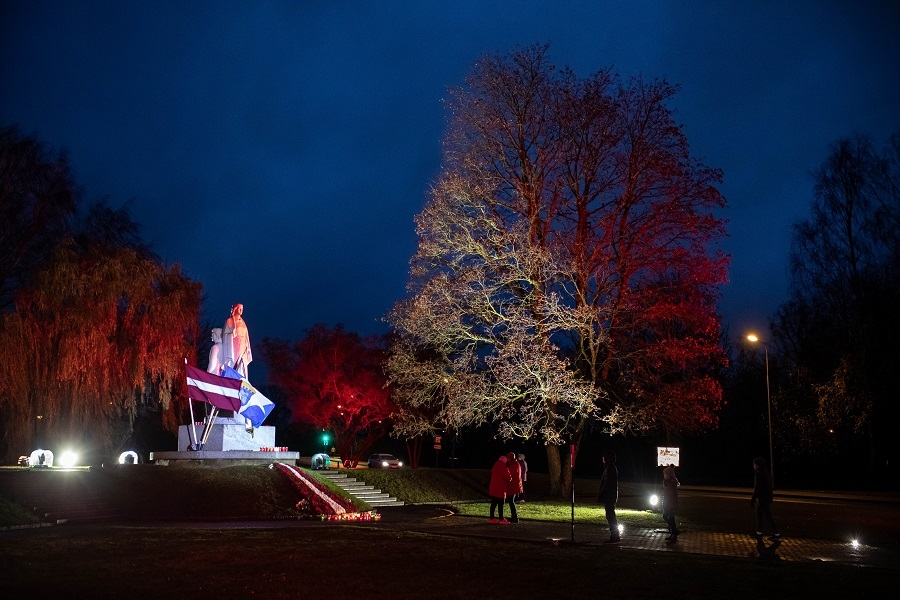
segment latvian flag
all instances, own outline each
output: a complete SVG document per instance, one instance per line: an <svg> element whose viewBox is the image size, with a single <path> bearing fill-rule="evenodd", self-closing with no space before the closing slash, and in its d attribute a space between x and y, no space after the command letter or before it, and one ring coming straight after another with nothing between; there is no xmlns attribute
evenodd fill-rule
<svg viewBox="0 0 900 600"><path fill-rule="evenodd" d="M237 412L241 407L241 381L218 376L185 364L189 399L207 402L218 408Z"/></svg>

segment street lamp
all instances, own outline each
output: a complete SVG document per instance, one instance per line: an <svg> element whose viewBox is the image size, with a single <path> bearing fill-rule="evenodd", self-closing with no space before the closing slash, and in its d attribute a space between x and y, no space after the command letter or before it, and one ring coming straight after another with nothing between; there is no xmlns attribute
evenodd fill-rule
<svg viewBox="0 0 900 600"><path fill-rule="evenodd" d="M774 467L773 452L772 431L771 400L769 375L768 348L755 334L751 333L746 336L747 340L753 343L759 343L764 346L765 356L766 379L768 418L769 447L770 455L769 471L774 482Z"/></svg>

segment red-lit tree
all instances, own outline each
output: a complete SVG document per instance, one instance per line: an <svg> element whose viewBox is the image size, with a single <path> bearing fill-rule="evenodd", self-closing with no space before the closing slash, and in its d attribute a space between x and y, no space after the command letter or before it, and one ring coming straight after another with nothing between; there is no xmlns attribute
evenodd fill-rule
<svg viewBox="0 0 900 600"><path fill-rule="evenodd" d="M156 412L164 427L174 432L178 425L176 399L185 400L184 356L191 356L199 331L200 285L184 276L178 266L166 266L135 241L136 227L125 209L114 211L100 204L93 206L75 233L59 244L41 271L15 294L15 311L0 315L0 347L6 349L0 362L0 416L4 424L4 451L10 456L33 450L32 443L86 445L109 454L130 439L138 412Z"/></svg>
<svg viewBox="0 0 900 600"><path fill-rule="evenodd" d="M453 116L446 140L443 171L424 210L417 216L418 250L411 262L410 298L396 304L389 318L402 339L394 347L389 369L399 401L413 418L397 425L403 431L467 427L493 422L500 438L540 439L547 447L552 492L561 496L571 483L571 472L559 451L559 445L579 442L589 422L603 423L608 432L689 431L715 425L722 392L714 376L726 359L718 345L720 324L716 310L717 286L726 280L727 259L714 245L724 234L724 223L712 213L725 205L717 187L721 174L692 159L686 139L667 104L677 91L665 81L621 80L609 70L584 79L548 63L545 47L534 47L505 56L480 59L463 89L453 90L449 104ZM423 422L424 408L436 408L434 420Z"/></svg>
<svg viewBox="0 0 900 600"><path fill-rule="evenodd" d="M386 433L392 418L397 409L393 403L383 370L385 358L385 339L379 337L361 338L358 334L346 331L341 325L331 328L317 323L302 340L292 343L276 339L264 339L261 343L262 352L268 365L271 383L281 389L292 410L294 421L319 429L333 432L336 449L345 466L355 468L359 462Z"/></svg>

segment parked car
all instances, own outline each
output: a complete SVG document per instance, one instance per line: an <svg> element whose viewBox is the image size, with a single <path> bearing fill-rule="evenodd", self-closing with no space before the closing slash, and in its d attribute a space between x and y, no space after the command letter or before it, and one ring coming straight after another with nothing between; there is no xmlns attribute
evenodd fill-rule
<svg viewBox="0 0 900 600"><path fill-rule="evenodd" d="M393 455L389 454L374 454L369 457L367 464L368 468L390 468L394 469L402 467L403 463Z"/></svg>

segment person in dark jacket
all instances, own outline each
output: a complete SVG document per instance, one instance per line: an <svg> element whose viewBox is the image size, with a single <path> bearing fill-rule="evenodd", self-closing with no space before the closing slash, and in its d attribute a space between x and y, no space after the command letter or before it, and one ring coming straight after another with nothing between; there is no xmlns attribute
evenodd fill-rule
<svg viewBox="0 0 900 600"><path fill-rule="evenodd" d="M515 506L517 495L522 492L522 478L519 464L514 453L511 452L506 455L508 468L510 475L510 480L507 485L506 494L506 500L509 505L510 511L510 522L515 523L519 522L516 505Z"/></svg>
<svg viewBox="0 0 900 600"><path fill-rule="evenodd" d="M517 457L517 460L519 464L522 477L523 488L521 493L517 494L516 501L518 503L524 503L524 485L527 480L527 473L528 469L524 454L520 453Z"/></svg>
<svg viewBox="0 0 900 600"><path fill-rule="evenodd" d="M500 456L492 467L489 488L489 495L491 500L490 509L490 523L508 524L510 522L505 519L503 513L507 487L511 479L510 473L507 466L507 456ZM499 509L499 519L494 517L495 509Z"/></svg>
<svg viewBox="0 0 900 600"><path fill-rule="evenodd" d="M618 475L616 465L616 455L613 451L608 451L603 454L604 469L600 482L600 487L598 495L598 502L603 504L610 532L610 538L604 543L617 543L621 540L615 510L618 497Z"/></svg>
<svg viewBox="0 0 900 600"><path fill-rule="evenodd" d="M663 471L663 495L662 516L668 527L669 535L665 540L670 543L676 543L679 531L676 525L676 514L678 507L678 488L680 484L675 475L674 465L669 465Z"/></svg>
<svg viewBox="0 0 900 600"><path fill-rule="evenodd" d="M763 537L763 525L764 521L770 525L773 539L780 539L781 535L771 513L771 507L774 497L774 483L764 458L759 457L753 460L754 476L754 484L753 493L750 502L755 507L757 523L755 537L759 538Z"/></svg>

